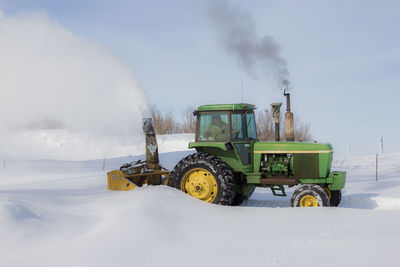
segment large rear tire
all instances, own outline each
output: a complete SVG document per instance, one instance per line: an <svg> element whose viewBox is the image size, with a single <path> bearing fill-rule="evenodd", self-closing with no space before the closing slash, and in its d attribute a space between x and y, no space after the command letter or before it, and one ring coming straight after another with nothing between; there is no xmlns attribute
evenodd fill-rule
<svg viewBox="0 0 400 267"><path fill-rule="evenodd" d="M206 153L196 153L183 158L176 166L170 175L168 185L199 199L211 203L225 205L231 205L235 197L235 183L232 169L220 159L213 155Z"/></svg>
<svg viewBox="0 0 400 267"><path fill-rule="evenodd" d="M254 186L246 196L242 194L236 193L235 199L234 200L232 204L232 205L237 206L241 205L244 201L248 200L254 192L256 187Z"/></svg>
<svg viewBox="0 0 400 267"><path fill-rule="evenodd" d="M330 202L329 197L325 190L321 186L314 184L303 184L298 186L293 193L291 201L291 207L309 207L326 206L330 206Z"/></svg>

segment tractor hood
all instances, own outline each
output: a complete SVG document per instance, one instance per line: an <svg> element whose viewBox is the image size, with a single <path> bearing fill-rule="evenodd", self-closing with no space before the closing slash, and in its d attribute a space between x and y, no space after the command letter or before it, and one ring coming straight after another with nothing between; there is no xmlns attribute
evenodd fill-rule
<svg viewBox="0 0 400 267"><path fill-rule="evenodd" d="M254 155L255 159L259 159L262 154L292 154L292 159L291 163L294 170L294 175L300 177L327 177L330 172L333 156L333 149L330 144L316 143L292 142L256 142L254 145ZM254 167L257 168L259 164L256 162Z"/></svg>

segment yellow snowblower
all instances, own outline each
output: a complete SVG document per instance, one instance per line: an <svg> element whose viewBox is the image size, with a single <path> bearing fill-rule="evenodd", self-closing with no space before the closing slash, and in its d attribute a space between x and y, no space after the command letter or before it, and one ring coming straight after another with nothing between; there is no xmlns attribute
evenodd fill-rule
<svg viewBox="0 0 400 267"><path fill-rule="evenodd" d="M150 118L145 118L143 121L143 130L145 134L146 142L146 161L139 160L135 162L128 163L121 166L120 170L114 170L107 173L108 181L108 190L127 191L131 190L137 187L141 187L145 184L154 185L167 184L170 172L159 164L158 148L155 131Z"/></svg>

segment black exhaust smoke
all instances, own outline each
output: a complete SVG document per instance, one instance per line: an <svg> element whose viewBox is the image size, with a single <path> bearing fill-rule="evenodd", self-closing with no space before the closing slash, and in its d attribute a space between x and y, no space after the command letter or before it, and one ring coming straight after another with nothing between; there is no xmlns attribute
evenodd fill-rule
<svg viewBox="0 0 400 267"><path fill-rule="evenodd" d="M229 1L216 1L210 1L211 5L208 11L208 15L218 34L219 42L227 53L232 55L236 60L239 66L251 77L256 79L261 78L276 85L278 89L290 84L289 79L289 72L286 60L281 54L281 46L273 37L265 35L259 35L257 29L257 24L251 13L247 10L239 6L231 5Z"/></svg>

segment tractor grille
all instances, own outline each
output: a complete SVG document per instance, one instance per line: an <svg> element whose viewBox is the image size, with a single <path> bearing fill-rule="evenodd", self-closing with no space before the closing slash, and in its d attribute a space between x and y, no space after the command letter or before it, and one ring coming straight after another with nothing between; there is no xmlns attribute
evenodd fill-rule
<svg viewBox="0 0 400 267"><path fill-rule="evenodd" d="M293 154L293 162L294 176L302 178L303 177L311 178L315 178L319 177L319 154Z"/></svg>

